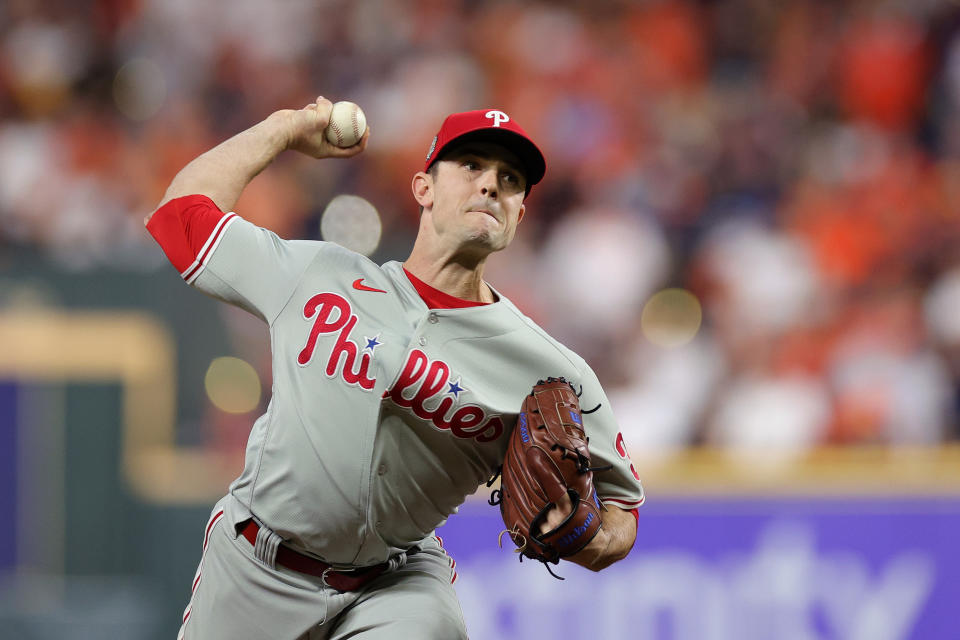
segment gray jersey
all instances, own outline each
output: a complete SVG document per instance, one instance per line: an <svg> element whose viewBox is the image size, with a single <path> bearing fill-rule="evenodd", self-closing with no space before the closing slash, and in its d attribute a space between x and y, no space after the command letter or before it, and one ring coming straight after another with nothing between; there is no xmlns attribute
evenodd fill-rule
<svg viewBox="0 0 960 640"><path fill-rule="evenodd" d="M427 536L498 469L524 395L539 378L563 375L582 391L582 406L601 408L583 418L595 466L612 465L612 470L596 473L595 483L600 500L630 510L643 502L643 489L630 463L609 404L593 371L581 358L549 336L501 294L496 304L460 309L429 310L397 261L379 266L361 255L327 242L287 241L230 213L225 216L184 278L202 291L249 310L268 322L272 344L273 394L268 410L254 424L247 447L245 469L229 490L245 509L284 538L288 545L340 565L376 564Z"/></svg>

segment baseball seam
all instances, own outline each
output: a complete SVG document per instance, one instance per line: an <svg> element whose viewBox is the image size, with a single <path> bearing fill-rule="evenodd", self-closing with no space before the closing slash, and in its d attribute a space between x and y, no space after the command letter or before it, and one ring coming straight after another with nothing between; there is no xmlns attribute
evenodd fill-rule
<svg viewBox="0 0 960 640"><path fill-rule="evenodd" d="M331 121L330 125L337 138L337 146L343 146L343 136L341 130L335 121Z"/></svg>
<svg viewBox="0 0 960 640"><path fill-rule="evenodd" d="M358 116L357 110L353 109L351 118L355 140L359 140L360 136Z"/></svg>

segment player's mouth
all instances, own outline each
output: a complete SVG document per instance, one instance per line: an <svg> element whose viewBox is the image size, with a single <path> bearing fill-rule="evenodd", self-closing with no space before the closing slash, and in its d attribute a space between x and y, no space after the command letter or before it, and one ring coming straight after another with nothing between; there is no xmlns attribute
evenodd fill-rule
<svg viewBox="0 0 960 640"><path fill-rule="evenodd" d="M481 213L485 214L495 219L499 224L500 219L493 211L487 208L470 208L468 212Z"/></svg>

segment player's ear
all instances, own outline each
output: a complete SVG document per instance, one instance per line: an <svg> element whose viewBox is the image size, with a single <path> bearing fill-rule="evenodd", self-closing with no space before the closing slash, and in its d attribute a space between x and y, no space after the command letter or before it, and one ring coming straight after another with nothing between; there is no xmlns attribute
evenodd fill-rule
<svg viewBox="0 0 960 640"><path fill-rule="evenodd" d="M523 218L525 213L525 204L521 204L518 215L518 221L517 219L518 225Z"/></svg>
<svg viewBox="0 0 960 640"><path fill-rule="evenodd" d="M430 207L433 203L433 179L430 174L423 172L417 172L413 177L411 186L414 197L418 204L422 207Z"/></svg>

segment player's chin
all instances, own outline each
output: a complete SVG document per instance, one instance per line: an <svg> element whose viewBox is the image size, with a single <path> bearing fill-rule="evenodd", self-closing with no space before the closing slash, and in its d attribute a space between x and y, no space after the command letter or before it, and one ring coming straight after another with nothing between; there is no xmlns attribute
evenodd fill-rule
<svg viewBox="0 0 960 640"><path fill-rule="evenodd" d="M506 247L508 243L502 233L493 233L486 229L473 229L464 240L464 246L485 253L490 253L502 250Z"/></svg>
<svg viewBox="0 0 960 640"><path fill-rule="evenodd" d="M477 240L482 240L492 245L503 243L509 234L508 230L505 225L494 217L487 214L478 214L478 217L473 220L473 223L470 227L470 235L476 237Z"/></svg>

